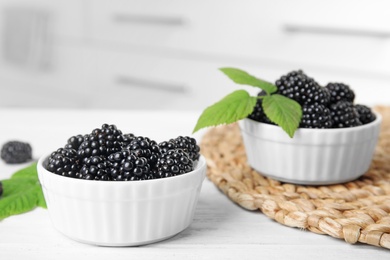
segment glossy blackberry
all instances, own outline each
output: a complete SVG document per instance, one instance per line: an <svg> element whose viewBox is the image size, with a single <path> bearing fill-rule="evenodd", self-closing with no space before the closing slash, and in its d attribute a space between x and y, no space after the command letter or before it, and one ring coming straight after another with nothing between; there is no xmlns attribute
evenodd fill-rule
<svg viewBox="0 0 390 260"><path fill-rule="evenodd" d="M256 121L265 123L270 124L275 124L271 122L265 114L262 105L262 99L258 99L252 113L247 117L249 118ZM260 96L264 96L266 92L262 91L257 95Z"/></svg>
<svg viewBox="0 0 390 260"><path fill-rule="evenodd" d="M106 181L111 180L110 169L111 171L111 164L105 157L101 156L93 156L86 158L83 160L83 164L77 177L82 179L91 180L101 180Z"/></svg>
<svg viewBox="0 0 390 260"><path fill-rule="evenodd" d="M48 159L47 166L46 165L47 170L56 174L68 177L73 177L74 179L78 175L80 168L76 150L69 148L59 148L58 150L52 153Z"/></svg>
<svg viewBox="0 0 390 260"><path fill-rule="evenodd" d="M65 144L65 148L69 148L73 149L78 150L78 149L83 141L84 141L84 136L82 135L76 135L69 138L66 145Z"/></svg>
<svg viewBox="0 0 390 260"><path fill-rule="evenodd" d="M303 105L302 108L302 119L300 125L301 128L331 128L333 124L333 123L330 110L325 106L324 105L316 104L311 104L309 105Z"/></svg>
<svg viewBox="0 0 390 260"><path fill-rule="evenodd" d="M123 136L121 131L117 129L115 125L103 124L101 128L97 128L93 130L91 134L84 136L84 141L80 145L78 149L78 155L81 159L86 158L92 156L101 156L99 155L107 156L112 153L119 151L122 149Z"/></svg>
<svg viewBox="0 0 390 260"><path fill-rule="evenodd" d="M189 172L193 170L193 161L189 158L188 154L181 149L173 149L175 150L170 150L166 153L162 154L161 158L158 160L157 167L154 173L156 178L164 178L178 175L183 174Z"/></svg>
<svg viewBox="0 0 390 260"><path fill-rule="evenodd" d="M0 182L0 197L3 193L3 189L2 182Z"/></svg>
<svg viewBox="0 0 390 260"><path fill-rule="evenodd" d="M145 180L153 178L152 172L152 168L147 158L138 156L134 153L130 152L130 150L125 149L110 155L108 159L111 163L111 167L110 174L112 180L119 181L124 181Z"/></svg>
<svg viewBox="0 0 390 260"><path fill-rule="evenodd" d="M316 103L324 105L328 105L330 100L330 94L327 89L322 87L313 79L308 77L303 71L299 70L297 71L293 71L283 76L274 83L278 89L277 93L285 96L289 98L293 99L302 105L307 104L312 104Z"/></svg>
<svg viewBox="0 0 390 260"><path fill-rule="evenodd" d="M336 103L339 101L347 101L353 103L355 96L354 92L353 91L349 86L342 83L328 83L325 88L329 90L330 96L330 103Z"/></svg>
<svg viewBox="0 0 390 260"><path fill-rule="evenodd" d="M375 114L374 114L370 108L364 105L356 104L355 107L356 110L359 115L359 119L362 123L363 124L367 124L375 120L376 118Z"/></svg>
<svg viewBox="0 0 390 260"><path fill-rule="evenodd" d="M122 148L123 147L125 147L130 144L130 142L134 140L136 138L134 134L130 133L126 134L123 134Z"/></svg>
<svg viewBox="0 0 390 260"><path fill-rule="evenodd" d="M138 157L145 157L148 161L151 166L154 167L157 162L157 161L161 154L159 146L158 146L156 141L149 139L151 138L140 136L136 136L125 148L127 149Z"/></svg>
<svg viewBox="0 0 390 260"><path fill-rule="evenodd" d="M362 123L359 119L359 115L353 104L349 102L345 101L340 101L338 102L330 105L330 109L333 122L333 128L338 128L353 127L357 126L362 125Z"/></svg>
<svg viewBox="0 0 390 260"><path fill-rule="evenodd" d="M170 150L175 149L181 149L188 154L190 159L194 161L198 160L200 155L200 148L197 144L196 139L193 138L188 136L180 136L174 139L170 139L169 141L165 141L159 144L162 153L166 153Z"/></svg>
<svg viewBox="0 0 390 260"><path fill-rule="evenodd" d="M5 143L2 147L1 152L1 157L6 163L10 164L14 164L23 163L28 161L32 159L32 149L30 145L30 144L24 142L16 141L10 141Z"/></svg>

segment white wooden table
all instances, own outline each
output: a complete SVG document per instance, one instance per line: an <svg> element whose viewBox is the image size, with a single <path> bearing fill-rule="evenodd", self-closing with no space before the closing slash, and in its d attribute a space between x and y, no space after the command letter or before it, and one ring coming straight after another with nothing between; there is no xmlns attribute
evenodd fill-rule
<svg viewBox="0 0 390 260"><path fill-rule="evenodd" d="M167 240L157 243L139 247L102 247L87 245L71 240L55 230L52 226L47 210L39 208L30 212L8 218L0 222L0 259L9 260L28 259L32 260L55 259L91 259L95 260L104 259L222 259L301 259L390 259L390 251L363 244L351 245L338 239L284 226L268 218L259 211L253 212L245 210L231 201L206 178L203 185L193 223L186 230ZM160 141L181 135L190 135L200 112L146 111L120 111L110 110L106 111L70 110L29 110L1 109L0 144L10 140L18 140L27 141L32 145L35 158L62 146L71 135L88 133L94 128L99 127L104 123L116 124L122 131L150 137ZM0 179L6 179L14 172L28 164L10 166L0 162ZM194 137L200 138L201 133Z"/></svg>

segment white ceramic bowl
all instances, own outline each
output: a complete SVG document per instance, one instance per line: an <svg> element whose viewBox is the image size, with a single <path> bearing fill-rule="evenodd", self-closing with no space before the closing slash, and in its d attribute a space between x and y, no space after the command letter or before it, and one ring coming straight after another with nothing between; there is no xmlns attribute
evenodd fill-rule
<svg viewBox="0 0 390 260"><path fill-rule="evenodd" d="M126 181L122 182L108 181L91 181L60 176L46 170L44 166L48 156L41 157L37 166L39 179L41 183L51 220L55 228L65 235L75 240L86 243L107 246L133 246L151 243L166 239L173 236L187 228L192 222L200 191L206 172L205 158L201 156L194 171L182 175L160 179L141 181Z"/></svg>
<svg viewBox="0 0 390 260"><path fill-rule="evenodd" d="M380 114L376 114L376 120L368 124L356 127L335 129L298 129L293 138L290 138L280 127L268 124L256 122L250 119L245 119L239 122L245 147L249 165L257 171L266 176L285 182L301 184L319 185L341 183L356 179L362 175L369 169L379 135L380 130L381 118Z"/></svg>

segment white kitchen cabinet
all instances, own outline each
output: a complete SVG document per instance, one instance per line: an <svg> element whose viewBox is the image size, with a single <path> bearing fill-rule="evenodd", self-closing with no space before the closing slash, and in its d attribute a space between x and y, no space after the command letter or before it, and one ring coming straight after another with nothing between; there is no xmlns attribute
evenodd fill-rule
<svg viewBox="0 0 390 260"><path fill-rule="evenodd" d="M357 93L357 101L372 103L390 103L390 98L376 93L387 93L390 82L390 18L387 14L390 2L382 0L346 0L342 1L278 0L273 1L257 0L200 0L196 1L182 0L55 0L16 1L51 11L53 31L51 50L52 69L40 71L6 65L1 61L2 78L11 81L21 89L26 81L44 96L47 90L59 89L59 98L72 97L66 102L58 99L57 106L94 108L183 109L202 109L237 87L219 72L218 68L225 66L239 67L267 80L272 81L291 70L302 69L323 84L332 81L340 81L351 85ZM15 1L1 0L0 5L2 9ZM38 105L27 101L26 105ZM52 106L43 102L40 106ZM5 105L13 102L8 100Z"/></svg>

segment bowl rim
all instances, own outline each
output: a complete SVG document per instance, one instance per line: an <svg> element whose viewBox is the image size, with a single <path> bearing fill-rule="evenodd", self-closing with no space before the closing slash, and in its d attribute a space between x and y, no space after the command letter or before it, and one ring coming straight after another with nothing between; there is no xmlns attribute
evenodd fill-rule
<svg viewBox="0 0 390 260"><path fill-rule="evenodd" d="M193 171L174 176L164 178L156 179L145 180L133 181L102 181L88 180L68 177L56 174L49 171L44 167L43 163L47 160L51 153L47 153L39 158L37 164L37 168L38 176L41 183L42 181L40 176L46 175L51 177L48 178L54 178L55 180L67 182L72 182L76 183L90 185L88 184L101 186L108 185L112 185L114 182L116 186L123 185L141 185L150 184L158 182L171 182L178 181L181 179L188 178L193 175L198 175L196 174L202 173L202 169L206 168L207 163L205 157L201 153Z"/></svg>
<svg viewBox="0 0 390 260"><path fill-rule="evenodd" d="M351 132L355 132L360 131L367 128L370 128L378 124L379 126L382 121L382 116L379 112L373 111L376 117L375 120L367 124L362 125L353 127L337 128L297 128L295 134L299 133L303 134L308 133L314 133L312 132L319 133L330 133ZM250 122L252 124L256 124L261 125L261 127L267 128L272 130L273 128L273 131L278 131L277 128L280 131L284 131L283 130L280 126L276 125L269 124L261 122L248 118L245 118L241 120L240 121L241 124L244 121Z"/></svg>

